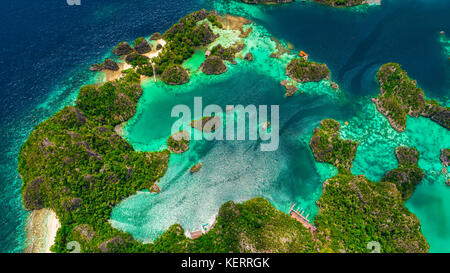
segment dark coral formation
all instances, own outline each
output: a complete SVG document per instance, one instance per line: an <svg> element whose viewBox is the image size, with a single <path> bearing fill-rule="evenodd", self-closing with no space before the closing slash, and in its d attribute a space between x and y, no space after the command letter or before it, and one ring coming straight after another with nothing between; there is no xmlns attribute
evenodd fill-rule
<svg viewBox="0 0 450 273"><path fill-rule="evenodd" d="M448 149L441 149L440 161L441 161L443 167L442 170L442 174L447 175L446 185L449 186L450 186L450 180L448 174L448 168L450 160L450 149L446 148Z"/></svg>

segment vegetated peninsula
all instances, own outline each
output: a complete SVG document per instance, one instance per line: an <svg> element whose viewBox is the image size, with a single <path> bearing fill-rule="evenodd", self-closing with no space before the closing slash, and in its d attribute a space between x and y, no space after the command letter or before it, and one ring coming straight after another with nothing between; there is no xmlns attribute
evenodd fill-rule
<svg viewBox="0 0 450 273"><path fill-rule="evenodd" d="M399 64L395 63L387 63L382 66L377 73L377 78L380 85L380 92L378 96L372 99L380 113L384 115L389 121L390 125L398 132L403 132L406 127L406 116L417 117L421 116L429 118L447 129L450 129L450 107L441 107L436 100L426 99L423 90L417 86L417 82L409 77Z"/></svg>

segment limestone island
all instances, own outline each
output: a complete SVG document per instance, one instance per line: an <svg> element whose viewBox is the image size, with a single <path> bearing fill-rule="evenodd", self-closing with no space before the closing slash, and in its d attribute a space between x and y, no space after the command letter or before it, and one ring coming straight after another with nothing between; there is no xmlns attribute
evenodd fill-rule
<svg viewBox="0 0 450 273"><path fill-rule="evenodd" d="M176 133L175 133L169 137L167 141L167 145L170 151L174 153L183 153L189 149L189 136L188 132L183 130Z"/></svg>
<svg viewBox="0 0 450 273"><path fill-rule="evenodd" d="M450 180L448 177L448 168L450 160L450 149L446 148L448 149L441 149L441 151L440 160L443 166L442 170L442 174L447 175L446 185L449 186L450 186Z"/></svg>
<svg viewBox="0 0 450 273"><path fill-rule="evenodd" d="M291 78L296 81L301 83L312 82L318 82L324 79L329 79L330 72L326 64L322 64L315 62L309 61L303 58L295 58L289 62L289 63L286 67L286 74Z"/></svg>
<svg viewBox="0 0 450 273"><path fill-rule="evenodd" d="M195 173L197 172L202 168L203 164L201 163L197 163L197 164L191 167L190 171L191 173Z"/></svg>

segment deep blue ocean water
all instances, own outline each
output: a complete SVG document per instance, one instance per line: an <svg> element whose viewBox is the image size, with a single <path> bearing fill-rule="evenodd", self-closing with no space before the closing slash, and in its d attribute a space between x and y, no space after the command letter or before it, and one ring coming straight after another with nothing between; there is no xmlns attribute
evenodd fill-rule
<svg viewBox="0 0 450 273"><path fill-rule="evenodd" d="M306 51L317 61L326 62L332 71L332 78L356 104L349 103L321 113L342 120L349 119L362 110L361 101L376 94L378 87L373 77L381 64L391 61L399 62L425 91L428 97L448 101L450 93L450 65L439 42L439 30L450 33L450 0L385 0L381 6L361 9L336 9L308 2L262 7L239 5L222 0L165 0L107 1L81 0L81 6L68 6L65 0L48 2L26 0L22 1L2 1L0 32L2 38L0 79L1 129L3 133L1 146L0 172L0 252L21 252L24 247L24 223L27 215L22 206L20 198L20 179L16 170L17 164L16 158L21 145L35 125L73 101L80 86L96 79L88 70L91 63L101 61L117 42L151 34L156 31L163 32L181 17L195 10L214 7L214 2L224 3L219 7L224 11L247 15L278 38L293 43L295 47ZM301 115L308 115L308 111L303 111ZM315 121L323 117L315 117Z"/></svg>

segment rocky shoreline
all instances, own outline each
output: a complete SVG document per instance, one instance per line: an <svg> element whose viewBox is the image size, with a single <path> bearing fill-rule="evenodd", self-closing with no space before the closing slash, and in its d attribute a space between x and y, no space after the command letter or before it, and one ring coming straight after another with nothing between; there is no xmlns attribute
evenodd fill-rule
<svg viewBox="0 0 450 273"><path fill-rule="evenodd" d="M417 117L422 116L430 119L447 129L450 130L450 108L440 106L438 102L434 100L426 99L423 90L417 86L417 82L409 78L406 72L402 69L400 65L396 63L387 63L382 66L377 73L377 78L380 85L380 91L377 97L371 99L375 104L378 111L387 118L392 128L399 132L403 132L406 128L406 116Z"/></svg>

